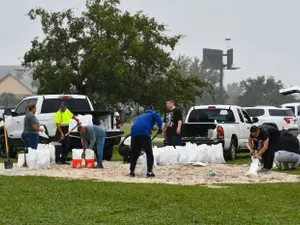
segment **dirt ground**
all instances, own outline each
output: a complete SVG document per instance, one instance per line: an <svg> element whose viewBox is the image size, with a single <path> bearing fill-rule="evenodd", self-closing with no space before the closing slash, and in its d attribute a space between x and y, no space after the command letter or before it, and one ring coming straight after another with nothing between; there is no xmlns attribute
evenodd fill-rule
<svg viewBox="0 0 300 225"><path fill-rule="evenodd" d="M74 169L69 165L56 165L52 164L50 169L39 169L31 170L27 168L19 168L15 163L13 169L4 169L4 165L0 163L0 175L13 176L40 176L55 177L69 179L92 179L97 181L143 183L157 183L174 184L189 185L204 184L209 185L213 184L248 183L266 183L289 182L299 182L298 176L294 175L290 175L274 172L268 175L263 174L253 177L249 177L245 175L248 169L248 165L226 165L222 164L208 165L205 167L186 165L161 166L155 167L154 172L156 173L156 177L151 179L140 176L141 168L138 164L136 172L137 176L134 178L128 177L129 168L128 164L123 164L120 162L104 162L104 169L87 169L89 168ZM209 176L209 174L214 172L215 176Z"/></svg>

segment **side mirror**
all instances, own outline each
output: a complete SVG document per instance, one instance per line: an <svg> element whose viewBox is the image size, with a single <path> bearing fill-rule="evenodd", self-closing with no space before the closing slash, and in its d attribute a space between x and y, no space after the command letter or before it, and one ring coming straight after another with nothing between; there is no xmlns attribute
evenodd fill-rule
<svg viewBox="0 0 300 225"><path fill-rule="evenodd" d="M13 115L12 114L12 110L10 109L5 109L4 111L4 115L9 116Z"/></svg>
<svg viewBox="0 0 300 225"><path fill-rule="evenodd" d="M257 123L259 121L258 118L254 117L253 119L252 117L252 123Z"/></svg>

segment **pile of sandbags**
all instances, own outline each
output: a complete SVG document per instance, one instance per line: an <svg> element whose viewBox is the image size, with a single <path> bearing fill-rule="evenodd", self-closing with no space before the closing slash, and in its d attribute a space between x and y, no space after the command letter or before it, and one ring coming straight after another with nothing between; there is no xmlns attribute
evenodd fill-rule
<svg viewBox="0 0 300 225"><path fill-rule="evenodd" d="M88 125L93 125L93 116L89 114L85 115L78 115L77 117L82 124L83 126ZM70 129L74 128L77 124L77 123L73 118L70 122L70 126L69 124Z"/></svg>
<svg viewBox="0 0 300 225"><path fill-rule="evenodd" d="M196 144L187 143L186 146L179 146L175 148L171 146L161 147L163 148L153 147L154 161L154 166L164 166L178 164L184 165L185 164L195 163L224 164L225 162L223 154L223 149L222 144L214 145L201 145L197 146ZM139 159L138 164L143 164L145 155L142 155Z"/></svg>
<svg viewBox="0 0 300 225"><path fill-rule="evenodd" d="M55 148L53 145L49 144L39 144L37 150L32 149L30 148L28 149L28 153L26 155L26 159L27 165L29 169L46 169L50 168L50 164L55 162ZM23 167L25 159L24 154L19 154L18 157L18 167Z"/></svg>

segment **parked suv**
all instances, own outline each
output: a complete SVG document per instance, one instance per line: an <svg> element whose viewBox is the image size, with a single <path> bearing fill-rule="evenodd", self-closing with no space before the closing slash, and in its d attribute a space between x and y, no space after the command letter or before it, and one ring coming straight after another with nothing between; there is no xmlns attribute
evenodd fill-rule
<svg viewBox="0 0 300 225"><path fill-rule="evenodd" d="M254 125L263 125L261 124L271 125L279 129L280 130L285 129L289 131L294 135L296 136L297 135L299 131L297 119L294 114L292 110L288 108L280 108L272 106L258 106L254 107L244 107L250 117L254 117L259 119L259 122Z"/></svg>

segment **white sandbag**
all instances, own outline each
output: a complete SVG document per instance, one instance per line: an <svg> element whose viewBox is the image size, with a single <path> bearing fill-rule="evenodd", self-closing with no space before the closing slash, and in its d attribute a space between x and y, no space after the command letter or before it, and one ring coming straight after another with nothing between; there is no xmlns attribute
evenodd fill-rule
<svg viewBox="0 0 300 225"><path fill-rule="evenodd" d="M257 158L252 157L252 162L248 171L246 174L248 176L255 176L259 175L257 173L259 169L259 159Z"/></svg>
<svg viewBox="0 0 300 225"><path fill-rule="evenodd" d="M94 155L94 151L90 149L86 149L85 152L85 159L93 159L96 157Z"/></svg>
<svg viewBox="0 0 300 225"><path fill-rule="evenodd" d="M147 163L146 154L142 154L144 155L140 156L141 160L140 158L141 162L141 171L140 175L142 176L146 176L147 172Z"/></svg>
<svg viewBox="0 0 300 225"><path fill-rule="evenodd" d="M224 156L223 153L223 148L221 142L220 144L214 145L212 145L208 153L210 154L210 158L211 162L209 163L218 164L224 164L225 162Z"/></svg>
<svg viewBox="0 0 300 225"><path fill-rule="evenodd" d="M28 157L26 158L28 167L30 169L35 169L36 165L37 158L36 151L36 150L29 148L28 149Z"/></svg>
<svg viewBox="0 0 300 225"><path fill-rule="evenodd" d="M20 154L18 154L18 166L19 168L23 167L25 159L24 158L24 154L22 153ZM26 163L28 160L28 152L26 155Z"/></svg>
<svg viewBox="0 0 300 225"><path fill-rule="evenodd" d="M157 163L157 165L164 166L168 165L172 165L178 163L179 157L179 151L173 147L171 146L166 146L161 150Z"/></svg>
<svg viewBox="0 0 300 225"><path fill-rule="evenodd" d="M36 164L35 168L38 169L45 169L50 168L50 157L49 150L46 146L44 149L37 149L36 152Z"/></svg>
<svg viewBox="0 0 300 225"><path fill-rule="evenodd" d="M93 116L89 114L85 115L78 115L77 117L83 126L88 125L93 125ZM69 128L70 126L70 130L76 126L77 124L77 122L73 119L70 121Z"/></svg>
<svg viewBox="0 0 300 225"><path fill-rule="evenodd" d="M124 141L124 145L131 146L131 136L127 137Z"/></svg>
<svg viewBox="0 0 300 225"><path fill-rule="evenodd" d="M43 125L39 127L41 128L39 129L43 129L43 132L39 132L39 136L43 137L47 139L49 139L49 137L46 133L45 131L46 131L45 127Z"/></svg>
<svg viewBox="0 0 300 225"><path fill-rule="evenodd" d="M73 149L72 152L72 159L82 159L82 157L83 149Z"/></svg>
<svg viewBox="0 0 300 225"><path fill-rule="evenodd" d="M197 148L197 155L196 162L201 162L207 164L208 162L208 151L210 146L209 146L205 144L201 145L200 144Z"/></svg>
<svg viewBox="0 0 300 225"><path fill-rule="evenodd" d="M55 162L55 146L54 146L50 144L38 144L38 146L37 150L46 150L49 154L49 161L51 162Z"/></svg>
<svg viewBox="0 0 300 225"><path fill-rule="evenodd" d="M154 168L155 167L159 164L157 164L159 160L159 157L161 152L161 148L159 148L155 146L153 148L154 164Z"/></svg>
<svg viewBox="0 0 300 225"><path fill-rule="evenodd" d="M188 152L187 148L182 148L180 152L179 150L179 156L178 163L181 164L187 164L188 162Z"/></svg>
<svg viewBox="0 0 300 225"><path fill-rule="evenodd" d="M187 144L185 148L185 151L187 151L188 162L190 163L192 162L196 162L197 160L198 149L196 144L192 144L188 143Z"/></svg>

